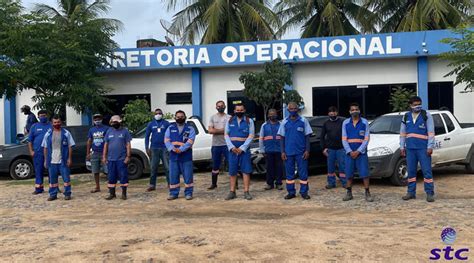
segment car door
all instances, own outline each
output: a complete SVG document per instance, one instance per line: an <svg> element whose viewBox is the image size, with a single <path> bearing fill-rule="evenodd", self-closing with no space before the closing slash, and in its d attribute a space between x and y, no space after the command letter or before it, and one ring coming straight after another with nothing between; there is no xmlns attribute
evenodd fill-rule
<svg viewBox="0 0 474 263"><path fill-rule="evenodd" d="M211 149L212 139L211 135L204 132L204 129L201 124L190 119L187 123L192 126L195 130L196 134L196 138L193 147L193 160L196 161L210 160L211 158ZM201 127L198 127L198 125L201 125Z"/></svg>
<svg viewBox="0 0 474 263"><path fill-rule="evenodd" d="M445 161L450 162L461 160L465 159L469 150L470 146L469 144L465 144L460 136L456 136L458 131L450 117L445 113L441 114L446 125L447 131L446 136L443 141L442 146L445 150L446 156Z"/></svg>
<svg viewBox="0 0 474 263"><path fill-rule="evenodd" d="M86 151L87 139L89 138L87 138L89 127L85 126L76 126L74 127L69 127L71 128L66 127L71 133L76 144L72 151L73 151L72 158L73 166L76 168L81 168L85 166Z"/></svg>
<svg viewBox="0 0 474 263"><path fill-rule="evenodd" d="M435 141L434 150L432 156L432 165L446 162L447 160L447 147L444 147L445 143L449 141L449 137L447 134L445 124L440 114L438 113L434 113L436 114L432 114L434 124L435 134Z"/></svg>

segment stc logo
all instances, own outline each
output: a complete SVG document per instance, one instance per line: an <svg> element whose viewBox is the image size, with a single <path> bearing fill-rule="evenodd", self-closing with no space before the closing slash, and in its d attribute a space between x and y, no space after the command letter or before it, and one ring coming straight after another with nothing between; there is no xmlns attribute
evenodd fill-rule
<svg viewBox="0 0 474 263"><path fill-rule="evenodd" d="M441 239L443 243L447 245L444 249L436 248L431 251L431 255L429 259L432 260L438 260L444 257L445 260L451 260L455 259L460 260L468 260L468 256L469 248L462 248L457 250L450 246L453 244L456 239L456 230L450 226L443 228L441 235Z"/></svg>

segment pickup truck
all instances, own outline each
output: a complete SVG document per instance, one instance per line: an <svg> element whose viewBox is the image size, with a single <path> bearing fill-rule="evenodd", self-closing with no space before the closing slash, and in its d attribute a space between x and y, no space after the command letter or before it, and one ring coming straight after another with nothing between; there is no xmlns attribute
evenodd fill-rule
<svg viewBox="0 0 474 263"><path fill-rule="evenodd" d="M399 186L406 186L408 177L406 159L400 156L399 141L399 135L401 122L405 112L387 114L380 116L370 123L371 138L368 147L369 166L372 177L390 178L392 184ZM432 167L445 166L455 164L465 165L468 173L474 173L474 128L470 128L465 125L459 123L452 113L448 111L430 110L434 122L435 130L435 145L432 157Z"/></svg>
<svg viewBox="0 0 474 263"><path fill-rule="evenodd" d="M200 167L208 166L212 158L211 156L212 136L206 129L201 121L198 117L193 116L188 118L187 123L195 129L196 133L196 139L193 148L193 160L195 166ZM134 134L131 143L132 153L132 157L129 164L128 169L130 179L138 179L145 173L150 173L150 161L148 156L146 153L144 140L146 127ZM171 123L175 120L167 120Z"/></svg>

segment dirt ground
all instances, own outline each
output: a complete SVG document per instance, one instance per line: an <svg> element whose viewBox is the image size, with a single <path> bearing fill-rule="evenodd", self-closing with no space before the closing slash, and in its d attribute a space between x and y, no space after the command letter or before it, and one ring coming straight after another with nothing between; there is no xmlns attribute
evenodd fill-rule
<svg viewBox="0 0 474 263"><path fill-rule="evenodd" d="M97 262L226 261L277 261L348 262L428 262L432 248L445 248L439 237L443 226L453 226L457 231L457 239L453 247L474 249L474 193L471 181L474 177L466 174L459 168L446 168L435 171L436 203L427 203L424 198L422 180L418 179L418 199L407 202L400 200L406 189L392 186L387 182L380 180L373 180L372 192L375 198L375 203L366 203L363 199L363 188L360 181L354 187L354 201L342 202L343 188L324 190L325 176L311 176L310 181L311 200L305 201L300 198L284 200L285 191L263 191L265 183L261 177L253 179L251 189L255 199L251 201L244 200L242 190L238 191L238 199L230 201L223 200L228 191L228 176L221 176L217 191L205 191L210 179L206 172L195 175L195 200L187 201L183 198L173 201L166 201L167 193L162 178L157 192L145 193L147 179L132 181L128 200L105 201L105 177L102 193L89 194L93 184L89 175L75 175L73 182L73 200L65 201L62 196L54 202L46 202L47 194L32 196L33 181L13 181L3 177L0 182L0 262L58 261L71 262Z"/></svg>

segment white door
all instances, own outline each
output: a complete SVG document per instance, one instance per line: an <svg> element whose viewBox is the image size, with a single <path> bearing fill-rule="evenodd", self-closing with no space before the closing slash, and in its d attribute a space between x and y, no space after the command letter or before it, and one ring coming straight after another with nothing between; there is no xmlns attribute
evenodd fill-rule
<svg viewBox="0 0 474 263"><path fill-rule="evenodd" d="M437 114L432 114L434 124L435 134L435 144L433 153L432 158L432 165L446 162L448 157L447 158L447 153L449 145L449 137L447 134L445 124L443 120L442 119L440 114L436 113Z"/></svg>

